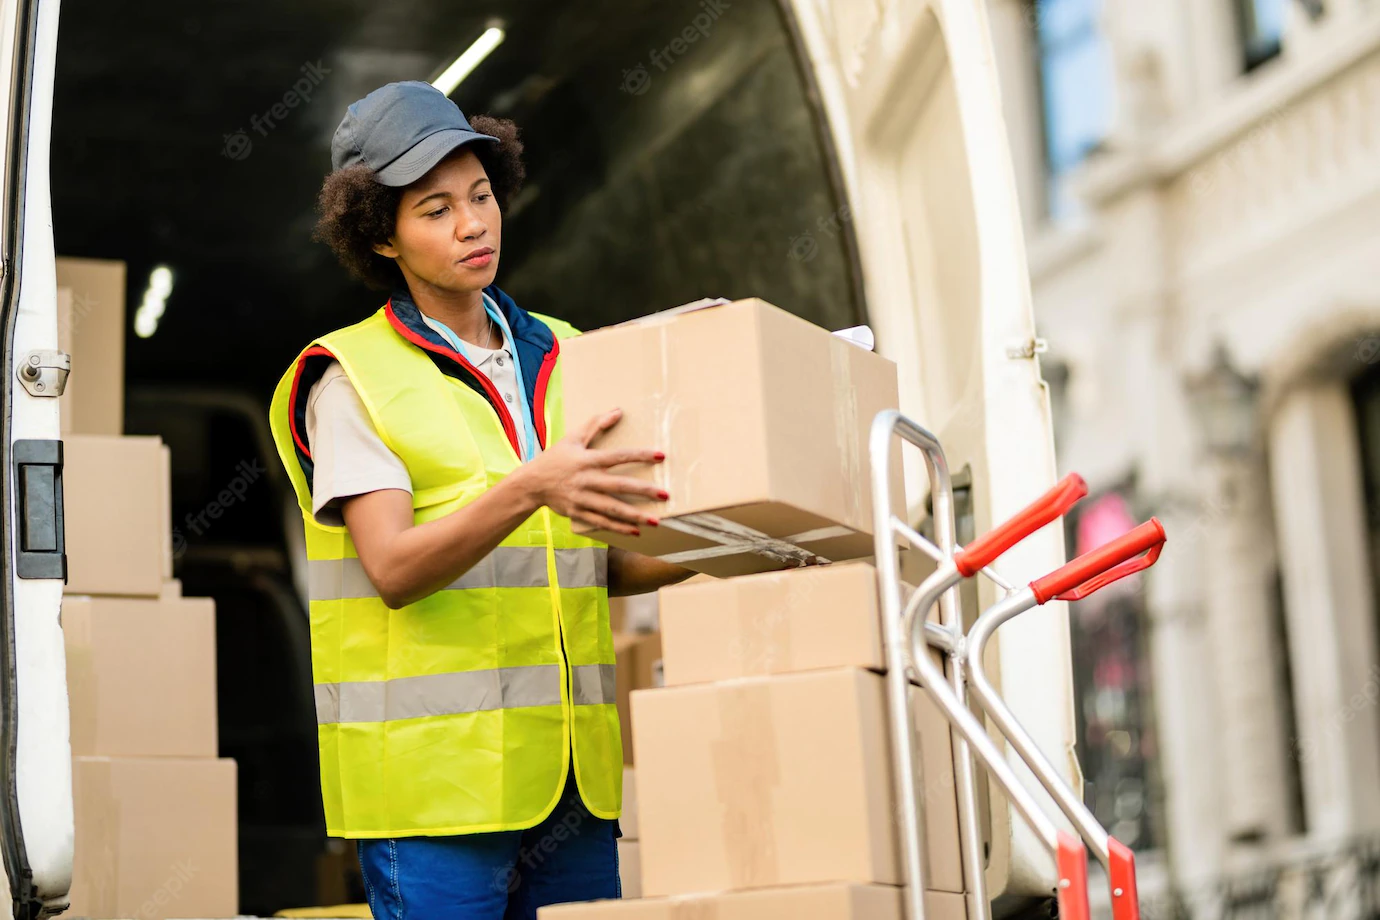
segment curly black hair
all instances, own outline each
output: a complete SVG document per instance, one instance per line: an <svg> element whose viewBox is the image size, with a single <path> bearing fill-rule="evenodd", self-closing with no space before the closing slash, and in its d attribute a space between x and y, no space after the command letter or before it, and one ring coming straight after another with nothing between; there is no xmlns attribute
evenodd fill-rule
<svg viewBox="0 0 1380 920"><path fill-rule="evenodd" d="M395 261L374 251L374 245L386 242L393 235L402 189L382 185L375 180L373 171L362 164L333 171L325 178L318 197L319 216L312 238L326 244L349 273L372 289L389 290L402 283L402 276ZM522 157L523 147L516 124L510 120L481 115L469 119L474 131L499 138L498 143L477 142L462 148L474 151L489 178L495 199L501 211L505 211L520 189L526 174Z"/></svg>

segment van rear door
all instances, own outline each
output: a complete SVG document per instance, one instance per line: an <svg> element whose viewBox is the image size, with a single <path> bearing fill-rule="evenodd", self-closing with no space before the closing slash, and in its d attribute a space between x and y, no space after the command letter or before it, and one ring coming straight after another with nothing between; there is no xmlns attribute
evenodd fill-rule
<svg viewBox="0 0 1380 920"><path fill-rule="evenodd" d="M49 146L59 5L57 0L5 0L0 6L0 105L4 106L5 137L0 162L3 184L0 223L3 372L3 473L0 479L5 515L0 521L3 609L0 615L0 846L3 850L5 915L23 919L51 916L66 905L72 870L73 816L64 649L59 617L65 571L58 399L66 380L65 355L58 353L57 298L49 188Z"/></svg>
<svg viewBox="0 0 1380 920"><path fill-rule="evenodd" d="M984 0L788 0L798 43L831 137L859 251L868 313L881 350L900 367L902 411L939 437L957 481L970 483L958 502L960 542L1007 519L1057 479L1047 390L1040 376L1022 226ZM1076 760L1067 608L1052 603L1003 627L990 667L1007 701L1071 784L1081 786ZM1004 801L983 799L985 886L999 913L1029 898L1049 897L1055 882L1052 860ZM1064 556L1061 528L1050 527L1004 556L996 567L1017 585L1057 568ZM911 499L927 494L918 452L910 452L907 475ZM994 586L982 582L976 597L965 598L965 617L997 600ZM919 505L911 510L918 521L926 511Z"/></svg>

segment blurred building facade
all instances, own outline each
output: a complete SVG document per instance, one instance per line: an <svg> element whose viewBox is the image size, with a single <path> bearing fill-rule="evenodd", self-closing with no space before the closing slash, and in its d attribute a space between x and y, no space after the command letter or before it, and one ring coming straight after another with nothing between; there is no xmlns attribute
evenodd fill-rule
<svg viewBox="0 0 1380 920"><path fill-rule="evenodd" d="M1081 757L1099 816L1143 854L1147 902L1171 904L1191 916L1219 916L1267 901L1281 917L1309 907L1315 917L1372 916L1380 859L1380 660L1377 654L1377 532L1380 528L1380 1L1350 0L988 0L1024 214L1045 374L1051 385L1060 465L1085 474L1095 494L1070 530L1073 551L1097 545L1125 521L1157 513L1172 539L1151 579L1120 594L1073 606Z"/></svg>

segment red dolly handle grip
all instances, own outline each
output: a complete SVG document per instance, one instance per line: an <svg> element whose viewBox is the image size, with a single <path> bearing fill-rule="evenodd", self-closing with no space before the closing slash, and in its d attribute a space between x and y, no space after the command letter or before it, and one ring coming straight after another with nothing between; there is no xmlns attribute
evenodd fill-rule
<svg viewBox="0 0 1380 920"><path fill-rule="evenodd" d="M964 577L970 577L1022 540L1064 514L1088 492L1087 484L1079 474L1071 473L1040 498L1003 524L970 543L954 556L955 566Z"/></svg>
<svg viewBox="0 0 1380 920"><path fill-rule="evenodd" d="M1059 879L1058 883L1057 898L1060 920L1091 920L1088 886L1088 874L1086 852L1082 841L1062 829L1058 834L1058 843L1055 856Z"/></svg>
<svg viewBox="0 0 1380 920"><path fill-rule="evenodd" d="M1114 920L1140 920L1140 916L1134 856L1131 850L1114 838L1109 838L1108 842L1110 867L1109 880L1112 898L1112 913Z"/></svg>
<svg viewBox="0 0 1380 920"><path fill-rule="evenodd" d="M1083 599L1100 589L1122 578L1143 570L1154 564L1158 558L1166 538L1164 528L1157 518L1153 518L1120 537L1071 561L1055 571L1029 584L1038 603L1043 604L1052 598L1074 601Z"/></svg>

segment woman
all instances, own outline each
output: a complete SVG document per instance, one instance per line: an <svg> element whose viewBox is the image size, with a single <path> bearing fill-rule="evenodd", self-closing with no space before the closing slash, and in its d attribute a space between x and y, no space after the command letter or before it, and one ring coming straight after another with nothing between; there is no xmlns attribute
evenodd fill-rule
<svg viewBox="0 0 1380 920"><path fill-rule="evenodd" d="M472 127L452 101L426 83L387 84L350 106L332 141L333 170L322 186L317 234L357 279L393 291L387 305L365 321L319 338L302 352L275 391L271 414L275 439L303 509L308 546L313 664L327 832L357 840L371 909L376 918L533 918L539 905L619 896L616 840L621 803L622 758L607 596L651 591L691 575L686 569L575 535L572 519L630 535L658 523L653 513L623 498L668 499L654 484L609 472L612 466L661 463L662 453L648 449L596 450L589 444L621 417L616 407L563 434L560 340L578 333L563 321L525 312L494 284L501 250L501 214L522 181L521 146L512 122L477 117Z"/></svg>

